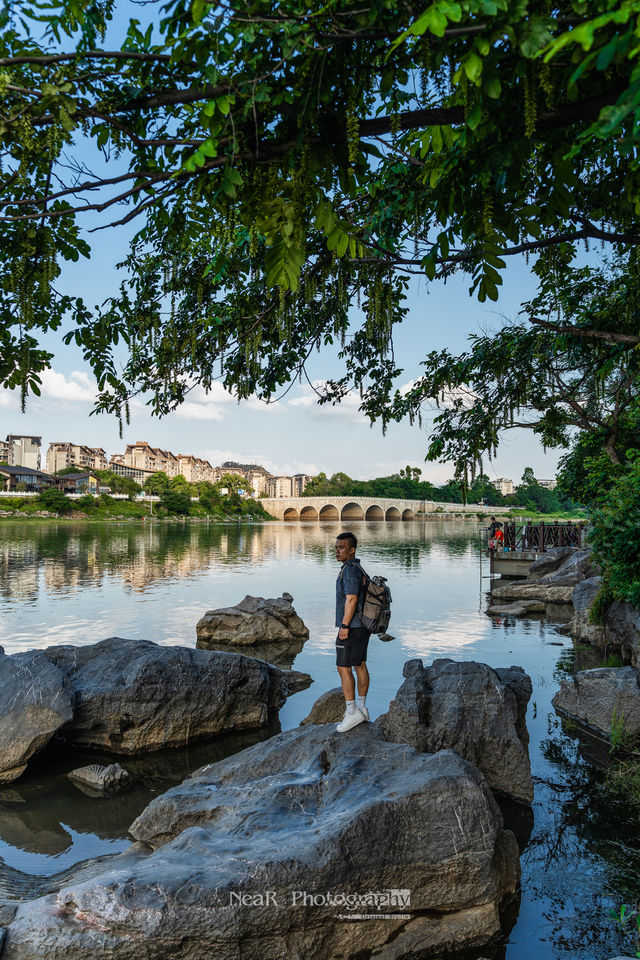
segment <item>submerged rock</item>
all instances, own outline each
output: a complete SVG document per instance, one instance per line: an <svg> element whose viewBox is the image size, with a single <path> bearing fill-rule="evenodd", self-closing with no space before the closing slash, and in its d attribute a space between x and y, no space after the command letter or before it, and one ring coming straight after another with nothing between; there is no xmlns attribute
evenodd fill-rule
<svg viewBox="0 0 640 960"><path fill-rule="evenodd" d="M247 596L235 606L208 611L198 622L196 628L198 648L216 649L218 644L231 645L242 648L256 645L292 643L300 646L309 638L309 631L292 606L293 597L285 592L280 598L267 598Z"/></svg>
<svg viewBox="0 0 640 960"><path fill-rule="evenodd" d="M581 671L568 680L562 680L561 688L553 697L552 704L559 711L577 721L610 736L614 717L621 723L629 734L634 735L640 732L640 681L638 671L631 666L614 668L598 668Z"/></svg>
<svg viewBox="0 0 640 960"><path fill-rule="evenodd" d="M73 716L59 732L74 745L104 749L112 754L129 755L176 746L211 737L225 731L237 731L260 727L270 722L289 695L308 686L312 681L307 674L283 670L262 661L236 654L160 645L144 640L132 640L114 637L91 645L49 647L44 654L64 676L64 683L73 700Z"/></svg>
<svg viewBox="0 0 640 960"><path fill-rule="evenodd" d="M130 829L138 844L104 864L100 873L64 885L58 893L22 904L10 925L3 960L54 958L130 960L190 960L212 956L220 960L322 960L366 956L393 957L483 946L500 934L499 909L515 897L519 878L518 850L514 835L505 829L499 808L480 772L451 750L422 755L408 745L388 743L375 725L365 723L344 736L325 726L299 727L202 769L151 803ZM400 915L383 923L354 919L347 922L340 916L379 912Z"/></svg>
<svg viewBox="0 0 640 960"><path fill-rule="evenodd" d="M537 600L547 603L570 603L572 599L573 586L569 585L563 586L550 585L540 581L523 581L506 584L491 586L492 600Z"/></svg>
<svg viewBox="0 0 640 960"><path fill-rule="evenodd" d="M421 660L409 660L403 668L404 681L386 713L376 721L391 741L409 743L420 751L433 752L443 749L452 749L479 768L493 790L522 802L532 803L533 787L528 749L529 738L525 720L527 704L532 692L531 680L521 667L493 668L481 663L438 659L425 669Z"/></svg>
<svg viewBox="0 0 640 960"><path fill-rule="evenodd" d="M545 613L547 609L547 604L539 600L521 600L506 604L493 604L486 610L489 615L509 616L520 617L535 613Z"/></svg>
<svg viewBox="0 0 640 960"><path fill-rule="evenodd" d="M41 650L32 650L8 656L0 655L0 784L17 779L24 772L28 760L48 743L51 738L72 715L71 700L63 685L63 675Z"/></svg>
<svg viewBox="0 0 640 960"><path fill-rule="evenodd" d="M101 795L113 793L127 784L130 778L129 773L117 763L106 766L94 764L79 768L68 773L67 777L73 781L79 788L90 795Z"/></svg>

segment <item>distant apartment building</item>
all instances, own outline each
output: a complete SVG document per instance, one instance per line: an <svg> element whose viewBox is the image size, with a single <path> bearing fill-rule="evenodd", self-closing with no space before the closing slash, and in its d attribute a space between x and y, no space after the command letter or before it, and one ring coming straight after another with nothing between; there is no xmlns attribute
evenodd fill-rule
<svg viewBox="0 0 640 960"><path fill-rule="evenodd" d="M179 475L181 471L178 457L171 452L150 446L147 441L137 441L133 444L128 444L123 454L116 454L112 456L110 470L115 464L150 473L164 472L171 478Z"/></svg>
<svg viewBox="0 0 640 960"><path fill-rule="evenodd" d="M267 492L268 482L272 475L263 466L256 464L241 464L236 462L228 461L219 466L214 469L216 482L225 474L234 474L244 476L247 482L247 487L257 496Z"/></svg>
<svg viewBox="0 0 640 960"><path fill-rule="evenodd" d="M41 456L40 449L42 440L42 436L20 435L8 435L0 448L0 462L5 462L12 466L26 467L32 470L39 471L41 466Z"/></svg>
<svg viewBox="0 0 640 960"><path fill-rule="evenodd" d="M267 479L266 492L268 497L273 499L288 498L292 496L292 477L288 476L272 476Z"/></svg>
<svg viewBox="0 0 640 960"><path fill-rule="evenodd" d="M297 474L292 477L292 496L297 497L302 496L305 489L308 483L313 477L309 475L301 474Z"/></svg>
<svg viewBox="0 0 640 960"><path fill-rule="evenodd" d="M553 490L557 487L557 482L556 478L551 480L538 480L538 484L542 487L546 489Z"/></svg>
<svg viewBox="0 0 640 960"><path fill-rule="evenodd" d="M302 496L307 484L313 477L303 474L297 474L293 476L281 475L283 476L270 476L267 481L266 492L268 497L276 499Z"/></svg>
<svg viewBox="0 0 640 960"><path fill-rule="evenodd" d="M514 493L514 482L510 479L504 478L500 478L492 481L493 484L503 497Z"/></svg>
<svg viewBox="0 0 640 960"><path fill-rule="evenodd" d="M190 483L196 483L204 481L213 482L214 473L214 469L208 461L197 457L193 455L184 455L178 454L179 473Z"/></svg>
<svg viewBox="0 0 640 960"><path fill-rule="evenodd" d="M46 469L48 473L52 474L69 467L79 467L82 471L101 470L108 470L108 461L104 448L96 448L70 442L52 442L49 447L46 458Z"/></svg>

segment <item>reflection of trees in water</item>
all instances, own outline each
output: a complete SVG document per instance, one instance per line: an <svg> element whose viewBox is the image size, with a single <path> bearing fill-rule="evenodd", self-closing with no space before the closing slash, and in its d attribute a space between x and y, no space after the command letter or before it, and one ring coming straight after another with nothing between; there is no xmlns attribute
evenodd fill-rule
<svg viewBox="0 0 640 960"><path fill-rule="evenodd" d="M549 715L549 737L541 742L542 753L551 769L549 779L537 778L535 828L522 859L523 882L531 899L539 902L545 920L550 923L553 942L558 952L575 954L579 947L585 955L602 958L625 952L625 935L620 934L608 917L608 910L630 899L637 900L640 894L640 816L624 803L612 801L603 788L606 772L584 758L592 756L592 745L566 735L559 717Z"/></svg>
<svg viewBox="0 0 640 960"><path fill-rule="evenodd" d="M235 566L277 559L313 558L322 563L334 564L333 539L340 530L353 529L359 539L364 557L375 555L376 563L384 564L386 558L407 569L415 568L437 548L448 555L461 556L475 549L477 536L476 525L434 522L334 524L230 524L148 522L112 524L3 524L0 528L0 594L8 600L36 598L41 577L49 592L67 591L90 585L99 586L107 576L117 576L132 590L142 592L159 581L195 576L205 572L214 564Z"/></svg>

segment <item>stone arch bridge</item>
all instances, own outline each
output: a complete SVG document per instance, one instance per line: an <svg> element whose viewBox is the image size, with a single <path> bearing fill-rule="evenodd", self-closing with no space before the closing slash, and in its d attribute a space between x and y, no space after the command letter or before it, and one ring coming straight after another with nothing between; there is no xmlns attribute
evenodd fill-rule
<svg viewBox="0 0 640 960"><path fill-rule="evenodd" d="M261 503L270 514L278 519L288 521L405 521L425 518L427 515L437 513L460 514L467 513L471 514L495 512L496 507L486 507L475 504L467 505L418 500L408 500L385 498L351 497L326 497L272 498L261 499Z"/></svg>

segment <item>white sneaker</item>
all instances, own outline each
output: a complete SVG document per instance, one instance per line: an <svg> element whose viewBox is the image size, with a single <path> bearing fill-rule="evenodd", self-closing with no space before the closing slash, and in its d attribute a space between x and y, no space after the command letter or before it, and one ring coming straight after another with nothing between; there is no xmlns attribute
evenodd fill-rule
<svg viewBox="0 0 640 960"><path fill-rule="evenodd" d="M364 715L357 707L355 711L352 715L345 712L343 719L336 727L337 732L346 732L362 722L366 719Z"/></svg>
<svg viewBox="0 0 640 960"><path fill-rule="evenodd" d="M358 708L361 712L363 714L364 718L365 721L369 721L370 717L368 709L365 705L364 707Z"/></svg>

